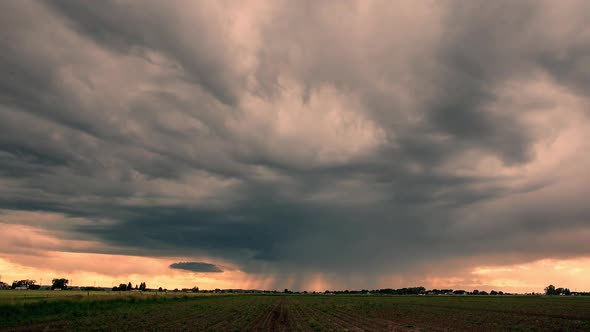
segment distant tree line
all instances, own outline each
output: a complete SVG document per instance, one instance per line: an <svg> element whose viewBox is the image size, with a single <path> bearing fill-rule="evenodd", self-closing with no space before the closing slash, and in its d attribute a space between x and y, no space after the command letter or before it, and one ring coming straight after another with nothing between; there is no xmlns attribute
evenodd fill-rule
<svg viewBox="0 0 590 332"><path fill-rule="evenodd" d="M547 295L564 295L568 296L572 294L572 292L567 288L557 288L553 285L552 284L544 288L546 296Z"/></svg>
<svg viewBox="0 0 590 332"><path fill-rule="evenodd" d="M131 282L127 283L129 284L125 284L123 283L118 286L113 287L112 290L115 291L128 291L135 290L146 291L147 289L146 283L145 282L141 282L138 286L137 283L134 288Z"/></svg>
<svg viewBox="0 0 590 332"><path fill-rule="evenodd" d="M391 288L381 289L375 290L368 293L380 294L401 295L414 295L423 294L427 291L424 287L420 286L418 287L403 288L397 289L389 289Z"/></svg>
<svg viewBox="0 0 590 332"><path fill-rule="evenodd" d="M241 293L284 294L348 294L352 295L356 294L409 295L511 295L513 294L494 290L489 292L477 290L468 291L464 290L442 289L434 289L428 290L422 286L393 289L393 288L376 289L370 290L366 289L358 290L326 290L322 292L311 291L313 292L304 291L300 292L287 289L281 292L276 290L255 290L233 289L223 289L201 290L196 286L192 288L174 289L174 292L230 293ZM558 295L569 296L573 295L582 296L590 296L590 292L573 292L568 288L557 287L551 284L544 289L544 295ZM13 281L10 288L15 289L29 289L31 290L40 289L35 280L27 279ZM149 291L145 282L133 286L130 281L126 284L122 283L118 286L112 287L112 291L129 291L134 290L145 291ZM63 278L56 278L52 280L51 290L64 290L71 289L68 285L70 280ZM106 289L101 287L75 287L78 289L88 291L101 291ZM166 292L167 289L160 287L156 290ZM530 295L541 295L533 293ZM2 283L7 287L9 285Z"/></svg>
<svg viewBox="0 0 590 332"><path fill-rule="evenodd" d="M501 291L497 291L493 290L489 293L485 291L474 290L472 291L447 289L434 289L428 290L421 286L414 287L394 289L390 288L370 290L362 289L364 290L326 290L324 294L373 294L396 295L505 295L505 293Z"/></svg>
<svg viewBox="0 0 590 332"><path fill-rule="evenodd" d="M395 289L387 288L383 289L367 290L366 289L360 290L327 290L323 292L326 294L376 294L399 295L414 295L423 294L427 291L424 287L418 286L420 287L415 287Z"/></svg>

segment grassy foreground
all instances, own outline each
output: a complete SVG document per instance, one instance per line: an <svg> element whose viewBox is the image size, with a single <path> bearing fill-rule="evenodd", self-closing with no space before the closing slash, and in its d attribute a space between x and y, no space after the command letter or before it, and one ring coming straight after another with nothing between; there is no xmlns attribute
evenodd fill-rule
<svg viewBox="0 0 590 332"><path fill-rule="evenodd" d="M80 293L57 292L31 297L36 292L30 292L31 298L19 300L11 297L11 292L0 292L0 331L72 331L76 330L111 331L165 331L169 330L208 331L544 331L590 331L590 297L498 296L387 296L301 295L216 295L208 296L193 294L144 295L112 292Z"/></svg>
<svg viewBox="0 0 590 332"><path fill-rule="evenodd" d="M138 299L145 299L155 297L174 297L203 296L204 294L189 293L161 292L131 292L109 291L62 291L40 290L2 290L0 293L0 306L9 304L14 305L20 305L28 303L43 302L59 300L78 301L88 301L107 300L119 298L128 298L132 297Z"/></svg>

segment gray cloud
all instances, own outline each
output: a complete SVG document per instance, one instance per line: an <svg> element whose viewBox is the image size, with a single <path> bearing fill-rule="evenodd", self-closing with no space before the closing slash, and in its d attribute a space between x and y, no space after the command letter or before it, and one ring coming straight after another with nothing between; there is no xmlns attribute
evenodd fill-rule
<svg viewBox="0 0 590 332"><path fill-rule="evenodd" d="M212 273L216 273L223 272L219 267L213 264L200 262L177 262L179 263L174 263L170 265L170 269L177 269L189 271L193 272Z"/></svg>
<svg viewBox="0 0 590 332"><path fill-rule="evenodd" d="M590 52L587 2L522 1L466 4L462 2L427 3L333 2L262 2L252 6L214 2L151 2L10 1L0 4L0 20L0 150L0 208L64 213L90 222L72 223L67 219L38 227L59 227L62 237L99 241L106 252L175 257L208 257L233 263L248 273L296 278L294 287L304 284L307 276L320 271L343 285L376 284L379 275L417 271L441 261L481 258L480 264L586 255L589 247L581 239L562 241L556 233L587 230L590 211L580 197L585 197L590 180L583 170L590 160L567 149L587 149L587 60Z"/></svg>

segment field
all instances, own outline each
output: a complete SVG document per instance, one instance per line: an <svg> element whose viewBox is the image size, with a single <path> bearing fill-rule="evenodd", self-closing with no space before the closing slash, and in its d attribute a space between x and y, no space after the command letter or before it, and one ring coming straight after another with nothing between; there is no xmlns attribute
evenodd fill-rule
<svg viewBox="0 0 590 332"><path fill-rule="evenodd" d="M398 296L330 295L211 295L174 293L160 294L148 293L86 292L0 291L0 331L73 331L77 330L110 331L140 330L151 331L183 330L196 331L546 331L590 331L590 297L500 296Z"/></svg>

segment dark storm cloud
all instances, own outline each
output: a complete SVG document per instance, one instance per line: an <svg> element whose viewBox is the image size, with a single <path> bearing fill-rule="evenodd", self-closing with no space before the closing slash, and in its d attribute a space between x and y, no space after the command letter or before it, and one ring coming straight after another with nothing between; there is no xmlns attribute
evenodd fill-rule
<svg viewBox="0 0 590 332"><path fill-rule="evenodd" d="M199 6L192 13L198 15L187 22L182 21L189 18L182 15L184 8L193 5L188 2L179 3L175 6L164 6L156 1L123 4L115 1L104 2L98 9L91 1L50 1L49 4L58 12L64 15L76 30L104 45L119 52L137 52L141 54L144 50L156 50L172 56L176 61L176 65L181 66L186 72L183 78L191 80L202 86L222 101L231 103L235 98L234 86L239 80L226 65L228 48L213 27L219 22L211 22L207 16L211 6ZM188 36L182 34L177 28L191 29L194 35ZM191 26L182 26L187 23Z"/></svg>
<svg viewBox="0 0 590 332"><path fill-rule="evenodd" d="M587 118L589 35L586 2L441 2L431 3L325 2L262 2L248 5L215 2L7 1L0 12L0 183L0 209L57 212L69 218L35 226L59 229L64 238L95 240L105 245L101 252L173 257L207 257L233 263L246 272L296 277L295 286L303 284L307 274L319 271L333 275L335 282L348 283L347 275L371 276L407 272L441 261L482 257L482 263L495 263L516 254L523 260L587 254L587 245L577 240L563 242L554 232L587 230L590 211L582 201L589 180L580 169L589 162L585 156L564 155L566 167L550 168L550 156L539 154L539 147L582 145ZM72 223L71 216L87 221Z"/></svg>
<svg viewBox="0 0 590 332"><path fill-rule="evenodd" d="M175 269L184 270L193 272L210 273L218 273L223 272L219 267L213 264L201 262L180 262L176 263L170 264L170 268Z"/></svg>

